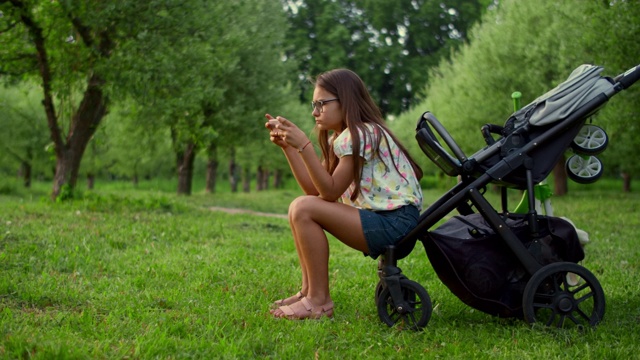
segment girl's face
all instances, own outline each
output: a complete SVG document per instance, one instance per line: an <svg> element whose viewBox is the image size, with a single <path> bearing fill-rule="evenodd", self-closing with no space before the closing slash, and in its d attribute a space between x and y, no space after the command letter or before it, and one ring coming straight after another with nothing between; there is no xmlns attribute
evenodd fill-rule
<svg viewBox="0 0 640 360"><path fill-rule="evenodd" d="M334 99L338 98L333 94L318 86L314 88L313 101L318 105L314 107L312 114L315 118L316 124L318 130L333 130L339 133L342 131L344 121L342 116L341 105L339 101ZM325 102L320 106L319 102Z"/></svg>

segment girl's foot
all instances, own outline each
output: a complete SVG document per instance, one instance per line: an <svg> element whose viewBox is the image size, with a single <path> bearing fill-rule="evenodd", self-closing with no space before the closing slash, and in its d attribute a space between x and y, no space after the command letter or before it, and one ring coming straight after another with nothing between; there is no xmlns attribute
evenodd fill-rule
<svg viewBox="0 0 640 360"><path fill-rule="evenodd" d="M279 308L283 306L286 306L291 305L301 300L305 295L301 293L303 292L298 292L298 293L294 295L287 298L278 300L276 301L272 304L272 308L270 311L273 315L275 311Z"/></svg>
<svg viewBox="0 0 640 360"><path fill-rule="evenodd" d="M319 319L325 316L331 318L333 315L333 308L334 306L332 301L320 306L316 306L310 302L308 298L304 297L301 300L291 305L281 306L276 313L275 311L273 316L282 317L289 319L294 319L298 320L307 319Z"/></svg>

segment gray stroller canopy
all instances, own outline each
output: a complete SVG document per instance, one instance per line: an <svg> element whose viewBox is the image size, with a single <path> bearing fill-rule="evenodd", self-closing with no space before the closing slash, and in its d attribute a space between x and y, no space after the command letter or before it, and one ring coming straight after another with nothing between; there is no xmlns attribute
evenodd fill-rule
<svg viewBox="0 0 640 360"><path fill-rule="evenodd" d="M564 119L576 110L612 86L611 81L606 78L599 76L603 69L603 67L585 64L575 69L570 75L567 80L548 92L541 96L525 107L517 111L510 117L514 122L515 128L522 126L528 123L535 126L541 126L553 123Z"/></svg>

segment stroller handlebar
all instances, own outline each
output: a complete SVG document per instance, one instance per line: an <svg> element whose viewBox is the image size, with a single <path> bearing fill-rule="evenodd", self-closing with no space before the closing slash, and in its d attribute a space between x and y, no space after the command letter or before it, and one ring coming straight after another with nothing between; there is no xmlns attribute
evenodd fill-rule
<svg viewBox="0 0 640 360"><path fill-rule="evenodd" d="M615 80L624 89L626 89L632 85L640 79L640 65L638 65L630 69L624 73L616 77Z"/></svg>
<svg viewBox="0 0 640 360"><path fill-rule="evenodd" d="M467 160L467 157L449 133L433 114L430 112L426 112L422 115L422 119L426 121L438 134L447 145L451 151L452 151L459 162L462 163Z"/></svg>

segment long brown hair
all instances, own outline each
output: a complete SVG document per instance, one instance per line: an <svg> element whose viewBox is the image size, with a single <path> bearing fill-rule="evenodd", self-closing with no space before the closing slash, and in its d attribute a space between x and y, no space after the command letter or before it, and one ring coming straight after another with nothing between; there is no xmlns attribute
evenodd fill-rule
<svg viewBox="0 0 640 360"><path fill-rule="evenodd" d="M366 147L368 138L360 139L359 133L366 134L370 131L365 124L373 125L374 133L372 147L374 156L379 156L379 146L382 139L388 140L384 133L391 137L410 162L418 179L422 178L423 173L420 167L413 159L407 150L385 124L380 110L372 98L361 78L351 70L343 69L334 69L321 74L316 78L315 85L320 87L334 95L340 100L342 115L345 120L341 130L348 129L352 139L354 152L353 161L354 166L353 172L355 188L350 200L355 200L360 192L360 186L363 164L363 160L359 153L359 149ZM322 153L324 165L327 171L332 174L340 161L333 151L333 141L339 135L335 132L330 139L328 130L319 130L318 135L319 143ZM398 166L391 157L394 166L398 172ZM365 144L362 148L360 145L362 140ZM380 136L375 136L376 132Z"/></svg>

